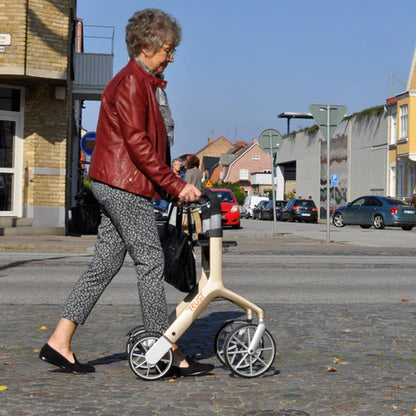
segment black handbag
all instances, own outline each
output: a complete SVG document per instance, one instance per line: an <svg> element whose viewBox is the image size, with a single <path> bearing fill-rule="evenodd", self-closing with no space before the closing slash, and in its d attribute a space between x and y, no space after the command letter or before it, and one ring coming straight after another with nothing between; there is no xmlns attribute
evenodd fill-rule
<svg viewBox="0 0 416 416"><path fill-rule="evenodd" d="M162 226L159 226L159 234L165 258L164 277L165 281L173 286L180 291L185 292L190 292L196 285L196 280L195 257L193 249L193 241L191 235L185 232L182 226L183 216L183 204L177 205L176 210L173 203L169 210L168 218ZM171 222L173 211L176 211L175 220L174 225ZM188 223L190 227L190 215L188 215Z"/></svg>

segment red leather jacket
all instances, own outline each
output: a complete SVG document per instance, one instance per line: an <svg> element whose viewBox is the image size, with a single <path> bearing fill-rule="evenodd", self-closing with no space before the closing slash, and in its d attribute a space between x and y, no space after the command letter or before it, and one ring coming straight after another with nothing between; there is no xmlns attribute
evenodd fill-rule
<svg viewBox="0 0 416 416"><path fill-rule="evenodd" d="M94 150L90 162L89 177L121 189L150 198L163 198L163 190L176 197L180 194L186 183L175 175L166 163L166 134L165 125L156 100L155 91L158 86L165 88L166 82L148 73L134 60L130 60L128 64L110 81L102 96Z"/></svg>

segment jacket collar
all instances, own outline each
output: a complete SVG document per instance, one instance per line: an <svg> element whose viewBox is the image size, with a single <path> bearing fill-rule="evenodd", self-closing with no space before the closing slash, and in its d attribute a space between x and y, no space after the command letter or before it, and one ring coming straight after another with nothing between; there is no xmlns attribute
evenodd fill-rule
<svg viewBox="0 0 416 416"><path fill-rule="evenodd" d="M160 77L155 75L149 70L145 64L140 61L136 59L131 59L130 61L136 70L137 69L146 74L151 84L161 88L165 89L167 85L167 81L164 80L162 74Z"/></svg>

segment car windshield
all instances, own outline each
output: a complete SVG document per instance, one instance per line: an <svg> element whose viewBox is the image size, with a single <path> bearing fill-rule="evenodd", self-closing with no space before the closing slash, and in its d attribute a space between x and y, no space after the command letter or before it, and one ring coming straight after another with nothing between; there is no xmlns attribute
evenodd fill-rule
<svg viewBox="0 0 416 416"><path fill-rule="evenodd" d="M315 207L315 205L313 201L311 200L297 200L295 205L304 207L311 208Z"/></svg>
<svg viewBox="0 0 416 416"><path fill-rule="evenodd" d="M220 202L229 203L235 202L233 196L231 192L215 192L220 200Z"/></svg>

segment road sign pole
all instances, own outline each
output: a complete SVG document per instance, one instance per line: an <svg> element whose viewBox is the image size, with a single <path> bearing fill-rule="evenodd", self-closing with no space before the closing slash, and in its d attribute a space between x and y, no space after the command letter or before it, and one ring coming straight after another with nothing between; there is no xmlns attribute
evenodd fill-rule
<svg viewBox="0 0 416 416"><path fill-rule="evenodd" d="M326 242L329 243L330 241L330 138L331 134L330 123L330 105L327 105L327 201L326 230Z"/></svg>
<svg viewBox="0 0 416 416"><path fill-rule="evenodd" d="M330 241L330 140L336 129L343 119L347 109L347 107L342 105L322 105L316 104L309 106L310 111L318 126L324 138L326 137L327 145L327 168L326 179L327 183L326 192L326 233L326 240L328 244Z"/></svg>
<svg viewBox="0 0 416 416"><path fill-rule="evenodd" d="M276 211L275 206L276 202L275 187L274 175L273 146L272 140L273 134L272 136L272 131L269 131L270 148L271 166L271 172L272 192L272 196L273 212L274 232L275 234L277 230L276 227Z"/></svg>

